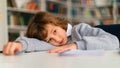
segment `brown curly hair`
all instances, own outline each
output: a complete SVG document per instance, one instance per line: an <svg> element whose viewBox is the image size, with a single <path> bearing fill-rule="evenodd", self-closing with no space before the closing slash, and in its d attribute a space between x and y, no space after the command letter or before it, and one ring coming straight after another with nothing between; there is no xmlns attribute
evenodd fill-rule
<svg viewBox="0 0 120 68"><path fill-rule="evenodd" d="M44 40L45 42L45 38L47 37L47 30L45 29L47 24L50 24L61 27L62 28L66 31L67 29L67 25L68 21L59 17L57 17L49 13L45 12L39 12L34 15L36 16L33 16L28 25L27 32L26 31L26 36L29 38L36 38L40 40Z"/></svg>

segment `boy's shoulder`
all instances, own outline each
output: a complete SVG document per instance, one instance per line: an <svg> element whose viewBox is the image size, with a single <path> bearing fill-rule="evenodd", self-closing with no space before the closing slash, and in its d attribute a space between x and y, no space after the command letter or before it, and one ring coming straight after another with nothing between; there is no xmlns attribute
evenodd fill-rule
<svg viewBox="0 0 120 68"><path fill-rule="evenodd" d="M73 26L73 28L77 28L86 27L90 27L90 25L85 23L80 23L78 24Z"/></svg>

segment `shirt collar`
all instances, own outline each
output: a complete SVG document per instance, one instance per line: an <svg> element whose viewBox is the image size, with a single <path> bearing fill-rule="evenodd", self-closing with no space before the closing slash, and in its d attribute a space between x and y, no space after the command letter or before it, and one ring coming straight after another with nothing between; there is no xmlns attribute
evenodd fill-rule
<svg viewBox="0 0 120 68"><path fill-rule="evenodd" d="M67 28L67 37L71 35L72 25L68 23Z"/></svg>

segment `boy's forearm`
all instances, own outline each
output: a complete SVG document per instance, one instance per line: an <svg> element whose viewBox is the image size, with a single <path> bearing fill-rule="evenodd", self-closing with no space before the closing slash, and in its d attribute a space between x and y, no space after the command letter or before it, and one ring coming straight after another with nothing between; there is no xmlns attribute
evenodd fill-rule
<svg viewBox="0 0 120 68"><path fill-rule="evenodd" d="M24 37L20 37L17 39L15 40L18 41L22 43L23 47L22 51L39 51L48 50L54 47L56 47L52 45L43 41L37 40L39 39L31 38Z"/></svg>
<svg viewBox="0 0 120 68"><path fill-rule="evenodd" d="M83 40L79 41L76 42L76 43L78 47L78 49L79 49L82 50L80 49L85 50L89 50L98 49L111 50L119 48L119 43L118 39L114 36L110 38L108 35L106 38L102 38L98 37L99 38L95 37L84 37ZM102 40L102 41L101 42L101 40Z"/></svg>
<svg viewBox="0 0 120 68"><path fill-rule="evenodd" d="M83 23L81 24L80 24L76 26L73 28L74 32L73 33L75 34L72 34L72 37L76 39L73 39L76 43L78 47L78 49L86 50L97 49L105 49L106 50L115 49L119 48L119 41L117 37L111 34L106 32L103 30L99 28L95 28ZM77 41L74 40L78 39L77 40Z"/></svg>

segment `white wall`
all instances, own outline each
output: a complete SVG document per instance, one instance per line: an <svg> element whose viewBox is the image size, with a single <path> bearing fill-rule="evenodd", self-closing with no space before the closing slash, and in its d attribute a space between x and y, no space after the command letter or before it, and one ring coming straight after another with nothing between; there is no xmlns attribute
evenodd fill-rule
<svg viewBox="0 0 120 68"><path fill-rule="evenodd" d="M4 44L7 43L8 39L8 34L7 31L8 33L7 26L7 9L6 0L0 0L0 50L2 50Z"/></svg>

